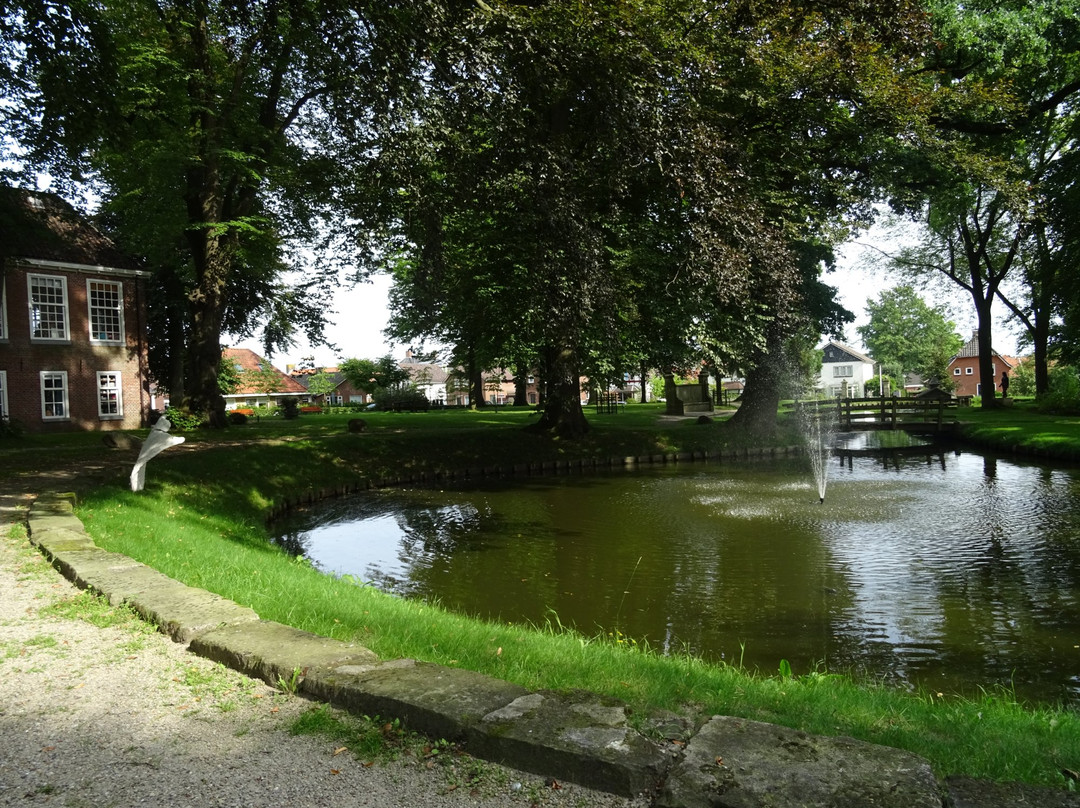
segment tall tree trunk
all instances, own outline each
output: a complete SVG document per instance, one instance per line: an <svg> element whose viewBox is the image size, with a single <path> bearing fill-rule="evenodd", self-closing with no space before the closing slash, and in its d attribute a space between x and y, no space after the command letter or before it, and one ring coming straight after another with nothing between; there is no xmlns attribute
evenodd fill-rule
<svg viewBox="0 0 1080 808"><path fill-rule="evenodd" d="M540 420L529 429L549 432L557 436L574 439L582 437L589 432L589 425L581 405L580 377L575 352L569 348L563 348L552 353L548 369L548 392Z"/></svg>
<svg viewBox="0 0 1080 808"><path fill-rule="evenodd" d="M519 364L515 369L514 386L515 384L514 403L515 407L525 406L528 404L527 397L528 373L528 368Z"/></svg>
<svg viewBox="0 0 1080 808"><path fill-rule="evenodd" d="M640 366L640 371L639 375L641 384L641 396L640 400L643 404L648 402L648 368L645 362L642 362Z"/></svg>
<svg viewBox="0 0 1080 808"><path fill-rule="evenodd" d="M231 263L231 252L226 243L229 236L215 234L206 226L188 231L196 273L197 285L190 295L192 322L190 357L191 380L187 390L187 406L194 413L206 414L211 428L226 428L225 402L220 390L218 380L221 357L221 340L225 301L225 282Z"/></svg>
<svg viewBox="0 0 1080 808"><path fill-rule="evenodd" d="M767 360L746 372L745 386L739 407L731 417L732 424L754 436L765 438L774 435L777 425L777 416L781 391L781 378L784 371L781 366L772 363Z"/></svg>
<svg viewBox="0 0 1080 808"><path fill-rule="evenodd" d="M979 392L981 397L982 407L989 408L1000 406L1000 401L996 395L996 384L998 376L995 372L992 345L992 314L989 305L977 307L977 320L979 329L977 337L977 342L979 350L979 360L978 364L980 380Z"/></svg>
<svg viewBox="0 0 1080 808"><path fill-rule="evenodd" d="M467 364L466 371L469 394L470 410L486 407L486 401L484 396L483 375L482 369L478 365L474 348L470 346L467 352Z"/></svg>

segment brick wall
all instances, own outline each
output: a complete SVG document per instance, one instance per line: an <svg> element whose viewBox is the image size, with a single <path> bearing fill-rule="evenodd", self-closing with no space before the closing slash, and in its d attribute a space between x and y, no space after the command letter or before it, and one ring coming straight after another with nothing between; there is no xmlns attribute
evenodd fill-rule
<svg viewBox="0 0 1080 808"><path fill-rule="evenodd" d="M73 265L30 265L9 261L4 268L3 278L6 330L0 343L0 370L6 371L6 398L10 417L30 432L133 429L145 426L149 407L149 392L147 380L147 332L145 308L145 274L88 267L81 269ZM68 330L69 340L61 342L43 342L30 340L30 312L27 282L28 273L66 278ZM87 291L89 280L103 280L121 283L124 297L123 316L124 344L96 344L91 341ZM68 416L62 420L45 420L42 409L41 371L67 372ZM98 408L98 371L118 372L120 376L123 414L121 418L101 418Z"/></svg>

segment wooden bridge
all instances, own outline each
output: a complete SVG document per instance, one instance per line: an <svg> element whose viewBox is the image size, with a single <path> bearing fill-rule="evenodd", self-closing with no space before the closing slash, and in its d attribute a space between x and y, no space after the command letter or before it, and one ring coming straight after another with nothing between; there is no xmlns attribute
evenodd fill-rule
<svg viewBox="0 0 1080 808"><path fill-rule="evenodd" d="M815 407L820 417L835 417L836 428L843 431L870 430L902 430L913 433L937 433L951 429L955 426L958 403L956 399L924 399L909 397L860 398L838 398L832 400L795 402L796 408Z"/></svg>

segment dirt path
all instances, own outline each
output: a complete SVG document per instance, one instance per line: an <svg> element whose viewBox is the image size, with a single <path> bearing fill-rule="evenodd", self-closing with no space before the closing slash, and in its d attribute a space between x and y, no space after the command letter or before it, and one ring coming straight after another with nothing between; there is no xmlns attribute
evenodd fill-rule
<svg viewBox="0 0 1080 808"><path fill-rule="evenodd" d="M0 806L50 805L93 808L135 806L368 806L411 808L471 806L526 808L532 805L583 808L643 808L644 804L563 784L552 785L537 777L479 761L443 748L434 756L422 740L392 743L397 758L390 761L352 749L337 736L290 734L294 719L320 707L302 698L289 696L193 655L122 610L109 609L80 592L53 570L27 541L21 523L36 484L62 490L74 472L61 470L7 484L0 500ZM330 713L348 723L353 717Z"/></svg>

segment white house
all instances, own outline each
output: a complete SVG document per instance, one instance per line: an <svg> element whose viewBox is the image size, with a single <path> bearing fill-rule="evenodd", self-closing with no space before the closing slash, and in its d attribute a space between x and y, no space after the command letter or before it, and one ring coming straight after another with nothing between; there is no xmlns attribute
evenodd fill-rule
<svg viewBox="0 0 1080 808"><path fill-rule="evenodd" d="M397 364L409 373L410 380L425 396L430 401L441 405L448 402L447 384L449 377L447 368L436 363L423 361L416 357L411 348L406 351L406 358Z"/></svg>
<svg viewBox="0 0 1080 808"><path fill-rule="evenodd" d="M875 375L875 364L872 359L854 348L834 340L825 344L822 368L818 388L825 396L832 398L839 396L848 398L865 397L867 381ZM871 394L876 394L877 390L871 390Z"/></svg>

